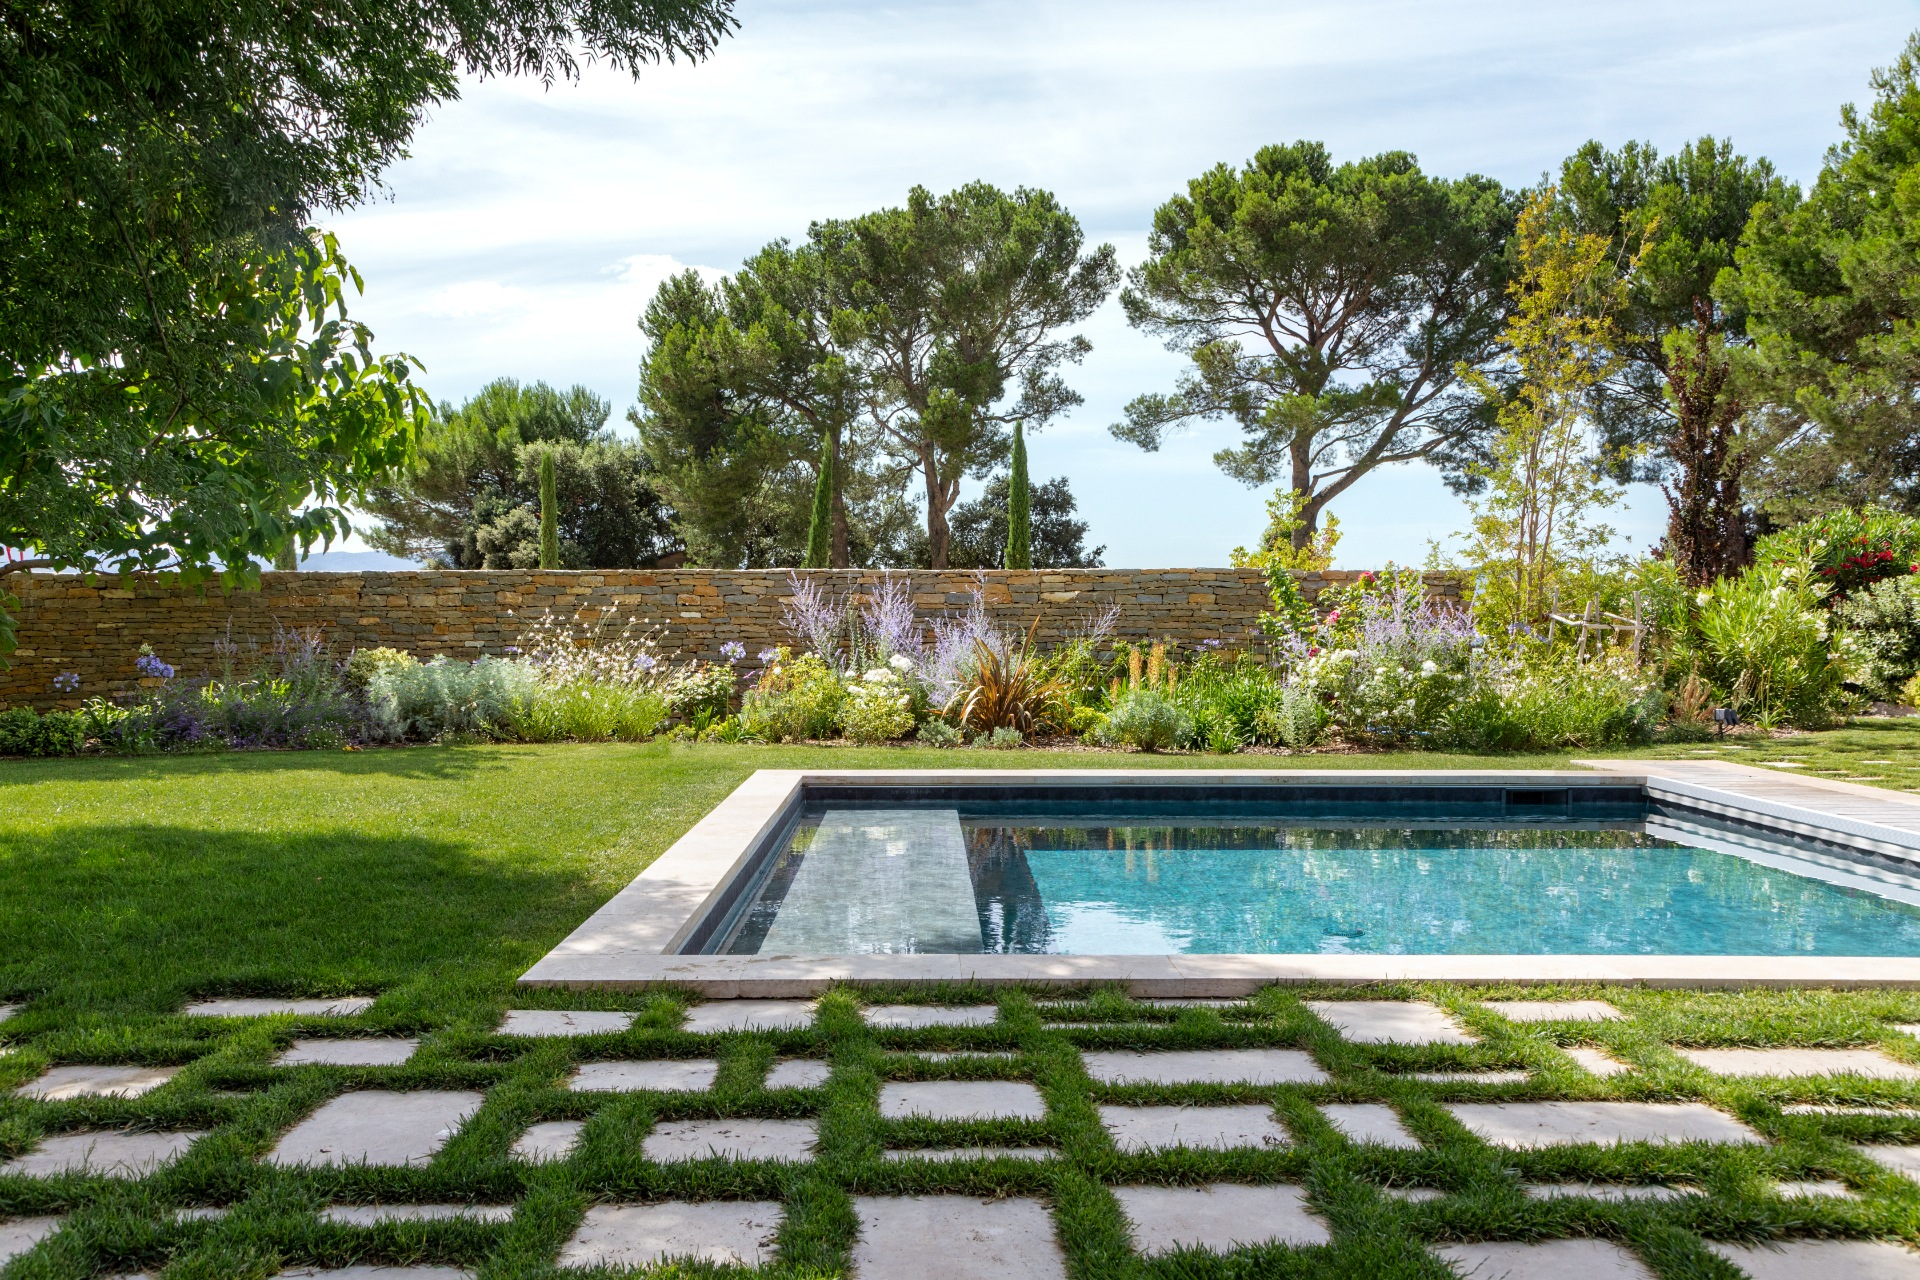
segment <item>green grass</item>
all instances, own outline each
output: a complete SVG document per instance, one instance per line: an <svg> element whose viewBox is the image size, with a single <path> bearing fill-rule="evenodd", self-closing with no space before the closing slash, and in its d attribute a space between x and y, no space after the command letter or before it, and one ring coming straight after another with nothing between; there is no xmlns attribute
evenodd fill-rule
<svg viewBox="0 0 1920 1280"><path fill-rule="evenodd" d="M1251 1019L1223 1021L1213 1010L1150 1011L1111 992L1090 993L1072 1016L1121 1028L1049 1030L1028 993L948 991L942 998L999 1000L1004 1017L995 1027L874 1032L861 1023L852 992L829 995L810 1031L700 1038L677 1031L677 998L513 992L513 979L755 768L810 766L1448 767L1548 765L1557 758L1164 757L653 746L469 748L0 763L0 998L29 1002L0 1036L0 1157L20 1153L46 1132L105 1125L209 1130L188 1158L143 1181L0 1178L0 1216L66 1213L67 1229L2 1273L9 1280L74 1280L143 1270L168 1277L263 1277L289 1265L432 1262L472 1266L485 1280L542 1277L589 1203L668 1198L775 1198L786 1204L778 1273L799 1277L842 1273L853 1242L855 1194L1035 1195L1049 1205L1075 1278L1443 1277L1424 1246L1443 1240L1601 1235L1627 1243L1666 1280L1732 1276L1701 1242L1806 1235L1920 1238L1920 1188L1863 1160L1851 1144L1920 1140L1920 1123L1882 1117L1783 1117L1788 1100L1920 1102L1920 1088L1857 1081L1732 1082L1701 1073L1672 1052L1673 1044L1876 1044L1913 1063L1920 1052L1892 1023L1920 1021L1920 993L1856 992L1717 994L1594 989L1632 1015L1622 1024L1514 1026L1473 1005L1486 992L1434 986L1317 994L1422 996L1448 1006L1484 1037L1476 1047L1348 1045L1308 1013L1296 988L1263 991ZM1727 1109L1775 1140L1768 1146L1497 1151L1469 1138L1440 1103L1469 1097L1699 1099ZM1335 1233L1329 1248L1134 1258L1111 1186L1218 1180L1302 1183ZM281 1170L258 1162L283 1130L336 1093L362 1086L483 1089L487 1104L431 1165L404 1169ZM1077 1048L1200 1047L1306 1047L1334 1077L1323 1086L1106 1088L1088 1081ZM1268 1102L1296 1138L1283 1150L1120 1155L1096 1122L1099 1103ZM642 1159L639 1145L656 1117L818 1116L819 1158L798 1167L713 1161L663 1168ZM1012 1078L1036 1082L1050 1104L1043 1123L884 1123L874 1102L885 1079ZM573 1095L562 1086L577 1059L714 1055L723 1069L709 1094ZM173 1083L140 1099L39 1103L10 1093L52 1061L184 1064ZM206 1022L176 1012L193 995L380 993L379 1004L354 1020ZM272 1068L269 1058L298 1033L419 1034L423 1050L404 1068ZM513 1202L511 1223L332 1227L312 1215L327 1202ZM508 1006L637 1009L633 1031L572 1041L510 1041L491 1032ZM1527 1201L1520 1180L1687 1181L1712 1194L1667 1204ZM1354 1146L1338 1137L1312 1103L1392 1101L1426 1145L1417 1152ZM1060 1161L919 1166L882 1162L882 1147L985 1142L1055 1145ZM588 1121L584 1146L564 1164L527 1169L505 1155L527 1123L564 1117ZM1399 1078L1405 1070L1519 1065L1535 1072L1525 1085L1440 1087ZM782 1056L821 1056L835 1069L822 1090L765 1092L761 1074ZM1576 1070L1555 1045L1601 1043L1639 1070L1603 1083ZM1858 1201L1783 1201L1765 1191L1769 1179L1842 1178ZM884 1056L897 1047L1016 1049L1018 1059L932 1064ZM1442 1187L1446 1199L1410 1205L1377 1194L1381 1185ZM176 1223L172 1209L233 1205L223 1222Z"/></svg>
<svg viewBox="0 0 1920 1280"><path fill-rule="evenodd" d="M1603 754L1650 758L1723 759L1742 764L1766 766L1782 762L1804 766L1781 768L1779 772L1850 781L1888 789L1920 791L1920 717L1876 717L1853 719L1840 728L1817 732L1796 732L1773 736L1745 731L1726 738L1688 744L1678 744Z"/></svg>

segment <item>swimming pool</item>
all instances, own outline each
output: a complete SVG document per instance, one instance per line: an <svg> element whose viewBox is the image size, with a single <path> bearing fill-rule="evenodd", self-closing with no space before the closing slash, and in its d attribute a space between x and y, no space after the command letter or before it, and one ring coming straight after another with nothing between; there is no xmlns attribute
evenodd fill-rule
<svg viewBox="0 0 1920 1280"><path fill-rule="evenodd" d="M1697 820L1678 825L1637 794L1530 789L1516 796L1464 788L1456 795L1288 796L1016 795L901 796L898 792L815 799L755 871L751 890L704 949L716 954L1207 954L1920 956L1920 878L1800 841Z"/></svg>
<svg viewBox="0 0 1920 1280"><path fill-rule="evenodd" d="M1781 783L1675 777L1660 762L1605 762L1592 770L763 770L755 773L519 978L524 987L699 991L705 998L814 996L838 986L1075 989L1112 984L1137 997L1243 996L1271 983L1644 983L1690 987L1920 987L1920 806Z"/></svg>

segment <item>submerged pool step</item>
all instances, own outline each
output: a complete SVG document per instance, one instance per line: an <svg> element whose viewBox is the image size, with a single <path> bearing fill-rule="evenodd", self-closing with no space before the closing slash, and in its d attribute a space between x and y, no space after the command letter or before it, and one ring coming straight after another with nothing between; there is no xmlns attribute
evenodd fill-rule
<svg viewBox="0 0 1920 1280"><path fill-rule="evenodd" d="M906 952L976 954L983 950L979 916L957 810L834 810L824 815L760 948L762 954L844 955Z"/></svg>

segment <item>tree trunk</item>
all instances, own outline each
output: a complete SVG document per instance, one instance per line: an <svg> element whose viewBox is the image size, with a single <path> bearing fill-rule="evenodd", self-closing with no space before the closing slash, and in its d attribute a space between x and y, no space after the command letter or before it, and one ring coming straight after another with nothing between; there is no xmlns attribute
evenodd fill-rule
<svg viewBox="0 0 1920 1280"><path fill-rule="evenodd" d="M937 451L931 442L924 442L920 447L920 463L925 482L927 501L927 526L929 538L930 568L937 570L947 569L950 536L947 515L948 502L939 472Z"/></svg>
<svg viewBox="0 0 1920 1280"><path fill-rule="evenodd" d="M1309 450L1310 440L1303 441L1297 438L1290 444L1291 491L1298 496L1299 503L1290 539L1293 550L1298 553L1310 545L1316 532L1317 516L1324 502L1313 503L1310 498L1312 487L1311 460Z"/></svg>

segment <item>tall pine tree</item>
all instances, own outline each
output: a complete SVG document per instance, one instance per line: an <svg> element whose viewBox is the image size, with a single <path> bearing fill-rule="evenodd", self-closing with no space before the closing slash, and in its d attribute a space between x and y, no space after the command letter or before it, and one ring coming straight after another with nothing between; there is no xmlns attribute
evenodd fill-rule
<svg viewBox="0 0 1920 1280"><path fill-rule="evenodd" d="M835 502L836 461L832 433L823 433L821 451L803 568L828 568L832 560L832 538Z"/></svg>
<svg viewBox="0 0 1920 1280"><path fill-rule="evenodd" d="M1031 515L1031 495L1023 423L1016 421L1014 428L1008 497L1008 540L1005 555L1005 567L1010 570L1030 570L1032 566Z"/></svg>
<svg viewBox="0 0 1920 1280"><path fill-rule="evenodd" d="M541 570L559 569L559 556L557 487L552 452L548 451L541 456L539 474L540 522L539 529L539 559Z"/></svg>

